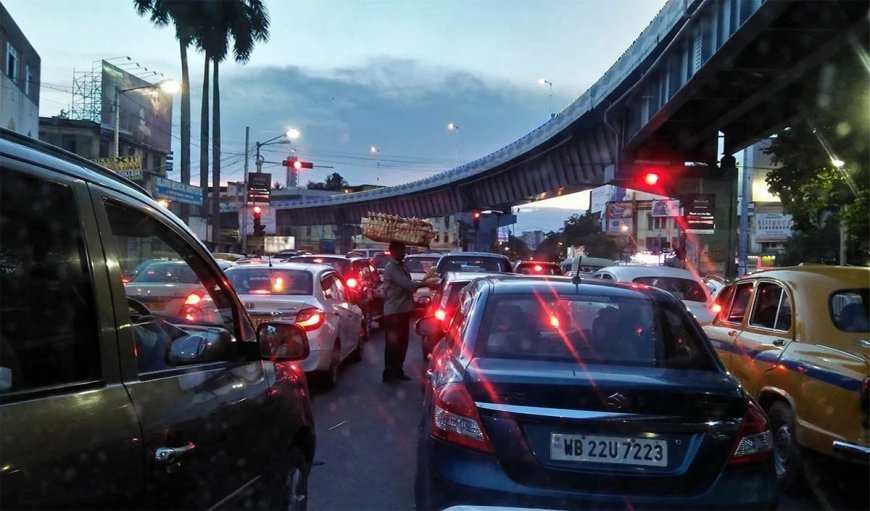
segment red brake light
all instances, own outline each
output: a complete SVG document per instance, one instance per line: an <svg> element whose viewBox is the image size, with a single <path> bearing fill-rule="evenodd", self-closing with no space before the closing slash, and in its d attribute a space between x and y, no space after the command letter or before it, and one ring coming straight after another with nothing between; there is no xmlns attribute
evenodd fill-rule
<svg viewBox="0 0 870 511"><path fill-rule="evenodd" d="M316 258L312 260L315 263L319 263L317 264L323 263L323 259L321 258Z"/></svg>
<svg viewBox="0 0 870 511"><path fill-rule="evenodd" d="M711 308L712 312L716 314L720 313L722 310L722 306L718 303L714 303Z"/></svg>
<svg viewBox="0 0 870 511"><path fill-rule="evenodd" d="M131 279L126 277L123 277L122 279L122 283L125 284L125 285L130 283Z"/></svg>
<svg viewBox="0 0 870 511"><path fill-rule="evenodd" d="M434 317L440 321L445 321L446 319L446 311L442 309L435 310Z"/></svg>
<svg viewBox="0 0 870 511"><path fill-rule="evenodd" d="M358 286L358 282L356 278L348 278L346 282L348 287L352 289L356 288Z"/></svg>
<svg viewBox="0 0 870 511"><path fill-rule="evenodd" d="M542 272L543 271L543 267L540 265L535 265L533 268L534 271L538 273Z"/></svg>
<svg viewBox="0 0 870 511"><path fill-rule="evenodd" d="M324 312L316 308L308 308L300 311L297 315L296 324L302 327L307 331L311 331L315 330L324 324L325 320L325 316Z"/></svg>
<svg viewBox="0 0 870 511"><path fill-rule="evenodd" d="M738 437L728 463L733 465L768 460L773 456L773 440L772 435L767 417L759 405L752 401L748 405Z"/></svg>
<svg viewBox="0 0 870 511"><path fill-rule="evenodd" d="M199 304L202 300L202 294L195 292L187 296L185 300L184 305L195 305Z"/></svg>
<svg viewBox="0 0 870 511"><path fill-rule="evenodd" d="M445 384L442 388L437 389L433 405L432 428L432 434L435 438L486 453L493 453L493 448L489 438L483 427L474 402L463 383L458 382Z"/></svg>
<svg viewBox="0 0 870 511"><path fill-rule="evenodd" d="M549 317L549 324L554 328L558 329L560 326L560 322L558 318L554 315L551 314Z"/></svg>

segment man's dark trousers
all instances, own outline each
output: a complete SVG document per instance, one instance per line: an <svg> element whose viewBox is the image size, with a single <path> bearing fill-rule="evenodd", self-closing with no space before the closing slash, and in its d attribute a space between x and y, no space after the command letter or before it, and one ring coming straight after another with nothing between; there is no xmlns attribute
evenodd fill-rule
<svg viewBox="0 0 870 511"><path fill-rule="evenodd" d="M383 376L384 379L391 379L401 377L404 373L403 366L409 343L409 333L411 314L410 312L402 313L384 316L386 345L385 348L385 362Z"/></svg>

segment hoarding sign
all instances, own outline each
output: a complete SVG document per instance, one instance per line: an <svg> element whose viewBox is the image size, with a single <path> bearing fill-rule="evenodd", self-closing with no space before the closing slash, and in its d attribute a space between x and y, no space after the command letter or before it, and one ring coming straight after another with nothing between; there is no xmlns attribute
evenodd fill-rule
<svg viewBox="0 0 870 511"><path fill-rule="evenodd" d="M94 162L115 172L127 178L135 181L139 181L143 180L143 172L140 156L125 156L123 157L111 157L94 159Z"/></svg>
<svg viewBox="0 0 870 511"><path fill-rule="evenodd" d="M176 202L197 205L202 205L203 192L201 188L159 177L155 177L154 186L154 192L155 196Z"/></svg>
<svg viewBox="0 0 870 511"><path fill-rule="evenodd" d="M705 194L688 194L686 197L686 223L687 227L686 232L697 234L714 234L715 230L715 194L711 193Z"/></svg>
<svg viewBox="0 0 870 511"><path fill-rule="evenodd" d="M101 83L101 125L111 130L115 130L115 117L114 106L116 90L127 91L118 94L120 109L120 134L134 138L136 143L150 147L156 151L168 154L171 148L172 95L161 90L157 85L141 79L103 60ZM127 89L141 88L136 90Z"/></svg>
<svg viewBox="0 0 870 511"><path fill-rule="evenodd" d="M651 217L676 217L680 216L680 201L673 199L667 199L663 200L652 200L652 208Z"/></svg>
<svg viewBox="0 0 870 511"><path fill-rule="evenodd" d="M632 231L633 206L631 202L626 201L624 202L608 202L606 206L606 229L607 233L616 234L624 234Z"/></svg>
<svg viewBox="0 0 870 511"><path fill-rule="evenodd" d="M270 200L271 181L272 175L271 173L253 173L248 175L248 200L251 202L269 202Z"/></svg>
<svg viewBox="0 0 870 511"><path fill-rule="evenodd" d="M771 213L767 212L763 213L760 212L755 214L755 241L784 241L791 235L793 222L792 215L781 213Z"/></svg>

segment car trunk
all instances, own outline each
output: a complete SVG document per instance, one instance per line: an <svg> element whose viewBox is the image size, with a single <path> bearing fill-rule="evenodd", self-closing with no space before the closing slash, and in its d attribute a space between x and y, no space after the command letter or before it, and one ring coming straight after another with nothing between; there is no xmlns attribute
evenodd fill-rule
<svg viewBox="0 0 870 511"><path fill-rule="evenodd" d="M177 315L189 295L196 292L206 293L201 284L186 284L159 282L131 282L125 286L126 296L142 303L153 313L162 314L173 316Z"/></svg>
<svg viewBox="0 0 870 511"><path fill-rule="evenodd" d="M314 297L309 295L269 295L245 294L239 296L255 326L267 321L276 321L295 322L298 312L304 309L314 307L320 308Z"/></svg>
<svg viewBox="0 0 870 511"><path fill-rule="evenodd" d="M620 366L588 366L583 370L574 363L496 359L475 359L465 373L465 383L476 404L497 456L507 475L520 484L573 491L582 490L630 495L698 494L710 487L726 462L734 446L747 404L736 382L723 373Z"/></svg>

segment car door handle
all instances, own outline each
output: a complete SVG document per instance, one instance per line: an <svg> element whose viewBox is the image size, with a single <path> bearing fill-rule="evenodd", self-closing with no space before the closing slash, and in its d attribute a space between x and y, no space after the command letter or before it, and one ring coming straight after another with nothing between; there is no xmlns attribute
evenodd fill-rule
<svg viewBox="0 0 870 511"><path fill-rule="evenodd" d="M195 444L189 441L186 445L178 447L160 447L155 450L154 456L155 462L161 465L170 465L176 463L187 454L195 450Z"/></svg>
<svg viewBox="0 0 870 511"><path fill-rule="evenodd" d="M787 342L783 339L777 338L779 339L776 339L772 342L773 346L781 347L785 345L786 343Z"/></svg>

